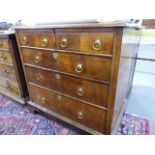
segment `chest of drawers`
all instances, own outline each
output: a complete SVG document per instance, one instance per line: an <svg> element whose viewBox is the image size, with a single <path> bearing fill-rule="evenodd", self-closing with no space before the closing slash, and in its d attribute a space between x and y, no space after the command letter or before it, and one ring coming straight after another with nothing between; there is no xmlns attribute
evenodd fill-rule
<svg viewBox="0 0 155 155"><path fill-rule="evenodd" d="M128 27L123 23L115 23L107 24L101 23L103 24L81 24L59 25L28 27L20 27L16 28L16 34L20 51L20 53L28 87L30 98L29 104L68 123L93 134L110 134L114 129L116 124L118 124L119 117L124 106L131 87L135 64L139 37L139 30L133 27Z"/></svg>
<svg viewBox="0 0 155 155"><path fill-rule="evenodd" d="M0 93L1 93L23 104L27 102L26 101L28 94L26 83L23 70L22 67L21 60L20 58L16 40L15 35L14 33L5 32L5 33L0 34Z"/></svg>

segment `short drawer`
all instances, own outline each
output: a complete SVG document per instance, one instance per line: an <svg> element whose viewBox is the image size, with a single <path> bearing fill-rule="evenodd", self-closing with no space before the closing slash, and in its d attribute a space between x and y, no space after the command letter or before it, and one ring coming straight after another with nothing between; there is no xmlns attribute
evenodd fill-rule
<svg viewBox="0 0 155 155"><path fill-rule="evenodd" d="M17 81L16 76L15 70L14 67L9 66L1 64L0 65L0 76L1 76L14 81Z"/></svg>
<svg viewBox="0 0 155 155"><path fill-rule="evenodd" d="M96 29L92 31L86 30L81 30L61 29L60 30L56 30L56 48L61 49L72 50L73 52L76 51L89 53L100 54L112 54L113 46L114 32L112 31L107 32L103 30L103 31Z"/></svg>
<svg viewBox="0 0 155 155"><path fill-rule="evenodd" d="M42 67L56 69L56 62L53 58L52 56L52 52L50 51L41 51L43 50L30 49L22 48L21 51L22 51L22 55L24 63L33 65Z"/></svg>
<svg viewBox="0 0 155 155"><path fill-rule="evenodd" d="M63 115L71 120L78 122L84 125L85 126L95 130L99 132L104 133L105 131L106 121L105 123L106 117L106 111L93 107L90 106L67 97L62 96L58 94L43 89L32 85L29 85L30 96L32 101L46 108L56 112L62 115L63 120L64 119Z"/></svg>
<svg viewBox="0 0 155 155"><path fill-rule="evenodd" d="M8 39L0 39L0 48L7 49L9 49L10 48Z"/></svg>
<svg viewBox="0 0 155 155"><path fill-rule="evenodd" d="M108 81L110 80L111 59L112 58L105 58L97 56L84 55L67 53L57 52L53 52L37 50L23 49L22 52L24 63L33 65L47 68L73 74L81 76L88 78L99 80Z"/></svg>
<svg viewBox="0 0 155 155"><path fill-rule="evenodd" d="M12 55L10 52L0 50L0 62L8 64L13 64L13 60Z"/></svg>
<svg viewBox="0 0 155 155"><path fill-rule="evenodd" d="M27 77L28 75L28 81L32 83L40 85L47 88L52 89L71 96L75 97L79 99L84 100L88 102L102 106L107 107L108 88L108 85L103 85L105 84L98 83L83 79L74 77L67 75L44 70L35 68L26 67Z"/></svg>
<svg viewBox="0 0 155 155"><path fill-rule="evenodd" d="M0 78L0 91L5 94L10 96L19 97L20 97L20 92L19 88L18 83L5 79L1 77Z"/></svg>
<svg viewBox="0 0 155 155"><path fill-rule="evenodd" d="M46 90L42 89L38 87L32 86L34 85L29 84L28 87L31 101L32 101L45 108L50 110L55 111L57 110L58 102L59 95L57 95L53 93L51 93Z"/></svg>
<svg viewBox="0 0 155 155"><path fill-rule="evenodd" d="M52 30L24 30L26 31L22 30L18 30L17 34L18 36L20 46L29 46L33 47L46 48L53 48L54 46L54 35Z"/></svg>

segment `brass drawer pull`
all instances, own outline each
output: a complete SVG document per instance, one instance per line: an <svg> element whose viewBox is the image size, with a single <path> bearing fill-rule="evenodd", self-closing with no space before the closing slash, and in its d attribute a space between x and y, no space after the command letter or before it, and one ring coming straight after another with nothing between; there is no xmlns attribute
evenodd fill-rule
<svg viewBox="0 0 155 155"><path fill-rule="evenodd" d="M78 63L75 68L75 70L77 73L81 73L83 70L83 65L80 63Z"/></svg>
<svg viewBox="0 0 155 155"><path fill-rule="evenodd" d="M36 78L38 81L42 79L42 76L38 73L36 76Z"/></svg>
<svg viewBox="0 0 155 155"><path fill-rule="evenodd" d="M6 89L11 90L12 88L12 87L8 82L5 86Z"/></svg>
<svg viewBox="0 0 155 155"><path fill-rule="evenodd" d="M6 60L7 58L7 57L4 53L2 56L2 60Z"/></svg>
<svg viewBox="0 0 155 155"><path fill-rule="evenodd" d="M83 96L84 92L83 88L81 87L79 87L76 92L78 96Z"/></svg>
<svg viewBox="0 0 155 155"><path fill-rule="evenodd" d="M48 39L46 38L45 37L42 41L42 45L43 47L47 47L48 45Z"/></svg>
<svg viewBox="0 0 155 155"><path fill-rule="evenodd" d="M46 101L45 97L42 97L41 100L41 104L45 104L46 102Z"/></svg>
<svg viewBox="0 0 155 155"><path fill-rule="evenodd" d="M9 70L5 69L1 70L6 74L9 74L11 72Z"/></svg>
<svg viewBox="0 0 155 155"><path fill-rule="evenodd" d="M77 114L77 118L81 120L83 119L83 112L81 111L80 110Z"/></svg>
<svg viewBox="0 0 155 155"><path fill-rule="evenodd" d="M93 46L93 49L99 51L97 50L101 50L102 46L102 43L100 39L99 39L95 40L95 41L92 46Z"/></svg>
<svg viewBox="0 0 155 155"><path fill-rule="evenodd" d="M41 61L41 57L39 55L35 55L33 56L33 60L35 63L39 63Z"/></svg>
<svg viewBox="0 0 155 155"><path fill-rule="evenodd" d="M67 44L67 39L65 38L63 38L61 42L61 47L66 48L68 43Z"/></svg>
<svg viewBox="0 0 155 155"><path fill-rule="evenodd" d="M55 52L52 54L53 58L53 59L57 60L58 56L59 55Z"/></svg>
<svg viewBox="0 0 155 155"><path fill-rule="evenodd" d="M25 36L24 35L22 42L23 45L27 45L28 41L27 37Z"/></svg>
<svg viewBox="0 0 155 155"><path fill-rule="evenodd" d="M61 79L61 75L57 73L55 76L56 76L56 79L60 80Z"/></svg>

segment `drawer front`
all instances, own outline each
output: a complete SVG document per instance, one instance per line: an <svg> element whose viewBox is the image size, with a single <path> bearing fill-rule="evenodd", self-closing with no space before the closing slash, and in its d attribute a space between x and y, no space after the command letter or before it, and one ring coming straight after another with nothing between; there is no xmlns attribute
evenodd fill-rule
<svg viewBox="0 0 155 155"><path fill-rule="evenodd" d="M58 102L59 95L55 95L54 93L51 93L45 90L38 87L32 86L33 85L28 85L31 102L32 100L35 104L36 103L41 106L50 110L55 111L57 110Z"/></svg>
<svg viewBox="0 0 155 155"><path fill-rule="evenodd" d="M66 75L44 70L34 68L26 67L26 69L28 77L28 81L45 87L48 88L58 91L77 98L102 106L107 107L107 103L108 91L108 87L109 86L98 83L92 82L78 78L73 77Z"/></svg>
<svg viewBox="0 0 155 155"><path fill-rule="evenodd" d="M42 67L56 69L56 62L57 61L53 60L53 53L49 51L44 51L40 50L30 49L23 48L22 51L22 55L24 63L31 64L36 66L40 66Z"/></svg>
<svg viewBox="0 0 155 155"><path fill-rule="evenodd" d="M106 112L100 109L95 108L85 104L72 99L64 97L62 97L60 102L59 105L60 112L62 115L67 117L86 126L99 132L104 133L105 129Z"/></svg>
<svg viewBox="0 0 155 155"><path fill-rule="evenodd" d="M74 74L85 77L93 79L106 81L110 81L110 75L111 63L111 59L107 58L98 57L92 56L80 55L76 54L58 53L57 54L57 59L55 60L57 63L57 69L60 71L69 73Z"/></svg>
<svg viewBox="0 0 155 155"><path fill-rule="evenodd" d="M84 31L82 30L81 32L76 30L73 32L69 32L72 30L56 30L56 47L59 49L73 50L82 52L98 54L112 54L113 46L113 44L114 32L105 32L96 30L90 31L86 30Z"/></svg>
<svg viewBox="0 0 155 155"><path fill-rule="evenodd" d="M28 79L29 82L33 83L49 88L57 91L61 91L61 79L60 74L56 73L43 70L35 68L26 67L26 71Z"/></svg>
<svg viewBox="0 0 155 155"><path fill-rule="evenodd" d="M53 48L54 46L54 38L53 31L51 30L43 30L45 31L39 30L29 30L23 31L25 30L19 30L17 33L19 40L19 44L22 46L40 47L41 48Z"/></svg>
<svg viewBox="0 0 155 155"><path fill-rule="evenodd" d="M62 115L70 119L80 123L90 128L100 132L104 133L105 129L106 112L100 109L95 108L82 103L71 99L57 94L50 91L50 92L41 88L30 85L29 86L29 87L31 98L32 101L46 108L50 108L51 110L56 111Z"/></svg>
<svg viewBox="0 0 155 155"><path fill-rule="evenodd" d="M10 48L8 39L0 39L0 48L9 49Z"/></svg>
<svg viewBox="0 0 155 155"><path fill-rule="evenodd" d="M0 91L5 94L11 96L20 97L20 92L19 88L18 83L14 82L4 79L1 77L0 78Z"/></svg>
<svg viewBox="0 0 155 155"><path fill-rule="evenodd" d="M39 66L56 70L77 75L82 76L93 79L100 80L109 81L110 79L111 58L106 58L94 56L89 56L77 54L73 54L57 52L53 52L36 50L29 50L23 49L22 52L23 58L25 63L31 64L37 66ZM35 60L35 56L36 58L38 60Z"/></svg>
<svg viewBox="0 0 155 155"><path fill-rule="evenodd" d="M12 55L10 52L0 50L0 62L9 64L13 64L13 60Z"/></svg>
<svg viewBox="0 0 155 155"><path fill-rule="evenodd" d="M0 65L0 76L4 77L11 80L16 81L17 79L16 80L16 75L14 67L9 66L1 64Z"/></svg>

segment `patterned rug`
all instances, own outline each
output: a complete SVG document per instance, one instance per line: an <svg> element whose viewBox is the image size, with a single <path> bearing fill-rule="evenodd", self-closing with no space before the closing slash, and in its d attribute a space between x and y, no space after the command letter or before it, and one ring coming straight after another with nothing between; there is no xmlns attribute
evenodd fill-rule
<svg viewBox="0 0 155 155"><path fill-rule="evenodd" d="M79 135L80 133L74 130L68 126L65 126L58 122L48 118L40 114L36 114L32 113L28 107L24 107L21 105L0 94L0 135ZM127 114L125 114L123 118L120 126L117 133L118 135L135 134L149 134L149 121L145 119L140 118Z"/></svg>

